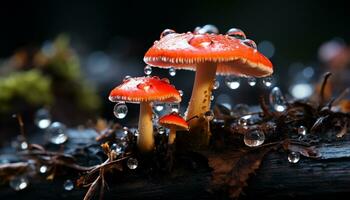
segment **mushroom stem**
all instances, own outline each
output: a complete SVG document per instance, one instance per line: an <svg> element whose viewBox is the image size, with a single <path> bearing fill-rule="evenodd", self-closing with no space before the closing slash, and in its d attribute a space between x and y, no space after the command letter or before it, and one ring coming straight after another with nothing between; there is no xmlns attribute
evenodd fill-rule
<svg viewBox="0 0 350 200"><path fill-rule="evenodd" d="M174 128L170 128L170 130L168 140L168 144L173 144L175 140L176 136L176 129Z"/></svg>
<svg viewBox="0 0 350 200"><path fill-rule="evenodd" d="M139 150L143 152L149 152L153 150L154 146L153 130L152 115L152 107L150 103L146 102L141 102L140 105L140 111L138 129L139 127L139 135L137 143L138 145Z"/></svg>
<svg viewBox="0 0 350 200"><path fill-rule="evenodd" d="M209 134L205 128L205 120L203 120L203 115L206 111L210 110L210 105L213 85L216 73L216 69L217 67L216 63L208 62L197 64L196 69L195 80L192 92L192 94L187 111L186 119L193 119L189 121L190 132L195 132L201 135L197 136L202 138L197 141L201 144L208 142ZM198 118L194 118L194 116L198 116Z"/></svg>

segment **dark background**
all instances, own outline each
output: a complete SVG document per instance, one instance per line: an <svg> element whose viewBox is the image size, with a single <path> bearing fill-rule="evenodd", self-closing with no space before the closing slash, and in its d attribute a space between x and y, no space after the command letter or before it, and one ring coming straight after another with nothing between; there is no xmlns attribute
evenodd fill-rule
<svg viewBox="0 0 350 200"><path fill-rule="evenodd" d="M89 55L94 52L104 52L112 58L111 68L107 68L95 73L87 70L87 75L99 85L100 92L103 98L107 98L109 90L121 81L125 75L142 75L144 64L142 60L144 53L159 36L164 28L172 28L179 32L184 32L206 24L215 24L223 34L231 27L235 27L243 29L248 37L256 41L269 40L274 44L276 51L271 59L274 64L277 83L284 89L289 83L287 77L294 76L286 73L293 63L313 64L318 71L322 71L318 63L317 50L322 43L335 37L342 38L347 44L350 39L350 16L346 1L282 1L278 0L264 1L255 0L187 1L128 1L96 0L89 1L0 1L0 58L5 58L13 54L16 49L33 46L40 46L44 41L54 39L59 33L66 33L70 35L75 48L82 57L83 68L88 62ZM171 79L179 89L183 89L185 93L184 99L188 100L194 73L180 71L176 78ZM257 91L247 87L242 87L243 89L235 91L226 91L235 96L239 94L241 100L252 104L257 103L255 98L244 99L244 94ZM112 106L106 101L105 114L110 117L112 113L108 111ZM162 70L154 70L163 77L168 74ZM106 78L104 74L110 74Z"/></svg>

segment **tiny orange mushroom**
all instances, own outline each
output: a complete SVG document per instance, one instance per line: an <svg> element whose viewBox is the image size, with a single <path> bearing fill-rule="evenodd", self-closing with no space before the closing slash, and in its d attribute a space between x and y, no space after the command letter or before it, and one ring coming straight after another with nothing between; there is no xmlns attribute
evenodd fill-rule
<svg viewBox="0 0 350 200"><path fill-rule="evenodd" d="M175 140L176 136L176 131L182 130L184 131L188 131L189 129L188 123L177 113L175 112L162 116L159 120L159 123L160 125L169 129L170 129L170 131L168 139L168 144L173 144Z"/></svg>

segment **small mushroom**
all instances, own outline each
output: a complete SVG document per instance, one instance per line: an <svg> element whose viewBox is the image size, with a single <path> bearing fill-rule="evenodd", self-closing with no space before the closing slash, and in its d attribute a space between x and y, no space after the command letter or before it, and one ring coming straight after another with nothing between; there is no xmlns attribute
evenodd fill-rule
<svg viewBox="0 0 350 200"><path fill-rule="evenodd" d="M160 40L155 42L153 46L147 51L144 57L144 61L151 66L163 68L167 68L174 67L175 69L196 70L195 79L190 102L187 111L186 118L189 122L191 132L203 132L204 122L200 117L210 109L210 98L216 74L221 75L230 75L247 76L262 77L270 75L273 71L272 64L265 56L257 51L254 41L245 38L245 34L243 32L239 34L235 33L240 29L234 29L236 32L232 35L232 28L226 35L211 33L203 33L199 31L194 32L180 33L167 30L167 34L162 34ZM196 130L196 126L202 129ZM197 116L198 118L192 118Z"/></svg>
<svg viewBox="0 0 350 200"><path fill-rule="evenodd" d="M170 131L168 139L168 144L173 144L175 140L176 136L176 131L185 130L183 131L188 131L189 129L188 123L177 113L175 112L173 112L169 114L161 117L159 120L159 124L162 126L167 128L171 130Z"/></svg>
<svg viewBox="0 0 350 200"><path fill-rule="evenodd" d="M173 86L169 84L169 80L165 79L160 79L155 76L151 77L143 77L129 78L124 80L122 84L116 87L111 91L109 96L109 100L113 102L117 102L122 101L132 103L140 103L140 111L138 129L139 127L138 148L143 152L148 152L153 150L154 146L153 130L152 117L152 106L151 102L181 102L181 97L177 89Z"/></svg>

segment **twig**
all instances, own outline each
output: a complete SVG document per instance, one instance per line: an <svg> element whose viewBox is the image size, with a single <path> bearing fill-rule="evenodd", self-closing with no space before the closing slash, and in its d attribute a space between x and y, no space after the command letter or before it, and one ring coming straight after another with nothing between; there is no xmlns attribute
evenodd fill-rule
<svg viewBox="0 0 350 200"><path fill-rule="evenodd" d="M325 87L327 83L329 78L332 74L331 72L326 72L324 75L323 81L321 86L320 93L320 100L319 107L321 108L324 104L325 98L324 94L325 90Z"/></svg>

